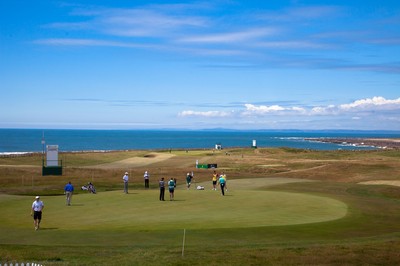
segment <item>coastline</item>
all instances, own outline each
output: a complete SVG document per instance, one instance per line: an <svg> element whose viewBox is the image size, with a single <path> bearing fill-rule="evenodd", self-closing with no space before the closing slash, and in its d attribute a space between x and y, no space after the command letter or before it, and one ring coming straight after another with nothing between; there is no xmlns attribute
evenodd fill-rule
<svg viewBox="0 0 400 266"><path fill-rule="evenodd" d="M305 140L309 141L313 141L327 143L331 143L346 146L354 146L358 147L367 146L373 147L381 149L400 149L400 139L398 138L305 138Z"/></svg>
<svg viewBox="0 0 400 266"><path fill-rule="evenodd" d="M335 145L346 147L370 147L376 149L383 149L400 150L400 138L357 138L345 137L347 138L339 137L315 137L311 138L303 138L304 141L326 143L337 144ZM60 153L106 153L122 151L139 151L137 150L154 151L169 150L171 149L157 148L150 148L148 149L131 149L109 150L91 150L69 151L60 151ZM0 152L0 158L14 157L31 156L40 155L43 153L35 150L30 152ZM173 150L205 150L211 148L177 148ZM237 148L244 148L239 146L234 147L224 147L224 149ZM278 148L276 147L263 147L266 148Z"/></svg>

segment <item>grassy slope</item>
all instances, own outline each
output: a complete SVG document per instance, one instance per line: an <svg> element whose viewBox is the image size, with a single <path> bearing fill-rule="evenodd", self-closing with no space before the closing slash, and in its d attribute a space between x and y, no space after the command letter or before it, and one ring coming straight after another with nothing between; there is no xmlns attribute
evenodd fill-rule
<svg viewBox="0 0 400 266"><path fill-rule="evenodd" d="M392 179L398 178L399 154L395 152L315 152L286 149L235 149L229 151L229 155L204 152L177 153L175 158L151 166L153 186L158 176L178 176L183 183L182 173L192 169L193 162L196 158L206 163L217 163L228 172L229 184L234 185L233 179L249 177L279 176L315 179L321 182L292 183L263 188L253 193L242 191L243 195L261 197L281 191L328 197L348 204L347 216L338 220L310 224L238 228L210 228L210 224L204 221L204 228L187 229L185 256L181 257L182 237L183 232L178 221L175 229L154 231L149 228L102 230L97 235L90 230L68 230L55 225L34 233L29 224L28 229L17 228L26 226L26 217L21 217L15 228L1 228L0 261L12 259L33 259L45 261L47 265L117 264L126 265L161 264L180 265L227 264L250 265L269 264L273 265L346 264L394 265L400 263L399 253L400 191L397 187L356 185L357 180ZM76 183L94 175L99 191L120 188L121 169L113 170L80 169L78 165L83 156L79 154L73 159L76 165L71 165L66 176L59 178L45 179L35 174L35 169L27 167L5 167L7 174L1 171L0 181L7 187L6 191L33 195L41 189L58 192L65 181L71 179ZM214 198L213 191L181 191L176 193L183 201L172 202L184 205L195 194ZM157 191L138 190L136 194L126 195L150 200L157 197ZM11 204L11 209L30 204L25 197L15 197ZM210 179L210 171L195 171L198 182ZM21 188L22 180L21 175L34 176L35 182L33 188L27 180ZM101 155L92 154L92 161L102 163L106 162ZM80 195L74 199L75 204L89 196L96 197L100 195ZM8 235L16 239L14 244L3 244ZM141 176L144 168L132 169L134 176ZM55 207L63 203L63 197L54 197ZM143 186L139 177L132 186L138 189ZM118 159L123 159L130 155L121 153ZM193 209L200 206L194 204L186 204ZM157 220L157 210L150 219ZM51 247L44 243L61 243ZM77 239L86 244L77 246ZM29 160L24 159L23 165L29 164ZM231 193L236 195L240 192L235 189ZM221 195L214 199L220 203ZM235 212L231 205L228 211ZM87 207L77 205L77 209ZM117 191L110 194L118 196ZM174 211L176 218L180 213ZM64 206L59 210L63 214ZM114 239L111 246L110 238ZM0 164L5 164L0 158Z"/></svg>

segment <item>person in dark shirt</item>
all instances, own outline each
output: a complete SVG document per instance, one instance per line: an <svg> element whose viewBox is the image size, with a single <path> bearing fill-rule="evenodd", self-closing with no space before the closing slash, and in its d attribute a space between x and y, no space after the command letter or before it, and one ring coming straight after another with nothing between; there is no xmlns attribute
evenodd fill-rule
<svg viewBox="0 0 400 266"><path fill-rule="evenodd" d="M159 198L160 201L164 201L165 187L165 183L164 178L161 178L161 180L159 182L160 193Z"/></svg>

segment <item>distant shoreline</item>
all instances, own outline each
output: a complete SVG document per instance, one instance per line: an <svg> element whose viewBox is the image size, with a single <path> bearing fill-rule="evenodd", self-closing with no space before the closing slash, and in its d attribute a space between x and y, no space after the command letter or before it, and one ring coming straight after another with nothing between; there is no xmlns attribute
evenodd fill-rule
<svg viewBox="0 0 400 266"><path fill-rule="evenodd" d="M372 147L378 149L400 149L400 138L352 138L330 137L317 137L313 138L304 138L305 141L326 143L330 143L348 147L350 146L359 147ZM70 151L60 151L60 153L104 153L126 151L136 151L140 150L149 151L158 151L179 150L183 151L196 150L202 150L213 149L211 148L186 148L188 149L180 148L171 149L159 148L154 148L150 149L132 149L110 150L92 150ZM14 157L29 156L42 155L42 152L35 151L31 152L0 152L0 158L9 157ZM243 148L243 147L238 146L236 147L224 147L224 149L228 149ZM276 147L262 147L265 148L278 148Z"/></svg>
<svg viewBox="0 0 400 266"><path fill-rule="evenodd" d="M317 138L305 138L305 140L310 141L322 142L326 143L330 143L347 146L358 146L356 147L365 146L369 146L378 148L383 149L400 149L400 139L398 138L328 138L321 137Z"/></svg>

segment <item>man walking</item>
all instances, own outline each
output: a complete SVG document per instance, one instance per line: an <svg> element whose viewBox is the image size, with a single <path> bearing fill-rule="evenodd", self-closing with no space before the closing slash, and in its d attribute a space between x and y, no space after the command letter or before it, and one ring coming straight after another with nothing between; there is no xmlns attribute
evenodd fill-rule
<svg viewBox="0 0 400 266"><path fill-rule="evenodd" d="M66 205L70 206L71 204L72 195L74 191L74 188L72 184L70 183L72 182L68 182L68 185L67 183L64 189L64 193L66 196Z"/></svg>
<svg viewBox="0 0 400 266"><path fill-rule="evenodd" d="M39 228L42 216L42 211L44 207L44 203L40 200L40 196L36 196L35 200L32 205L31 212L31 216L33 216L34 222L35 230L38 230Z"/></svg>
<svg viewBox="0 0 400 266"><path fill-rule="evenodd" d="M159 182L160 194L159 199L160 201L164 201L165 187L165 183L164 178L160 178L162 179Z"/></svg>
<svg viewBox="0 0 400 266"><path fill-rule="evenodd" d="M127 194L128 194L128 181L129 179L128 172L125 172L125 175L123 176L124 188L124 193Z"/></svg>
<svg viewBox="0 0 400 266"><path fill-rule="evenodd" d="M145 171L144 176L145 187L146 189L149 188L149 175L148 171Z"/></svg>
<svg viewBox="0 0 400 266"><path fill-rule="evenodd" d="M193 177L194 176L190 175L190 173L187 173L186 178L187 188L189 191L191 184L191 182Z"/></svg>
<svg viewBox="0 0 400 266"><path fill-rule="evenodd" d="M227 184L227 178L225 172L222 172L221 176L225 181L225 191L228 191Z"/></svg>
<svg viewBox="0 0 400 266"><path fill-rule="evenodd" d="M220 184L222 195L224 196L225 189L225 185L226 181L224 177L222 176L224 175L221 175L218 181L219 185Z"/></svg>

